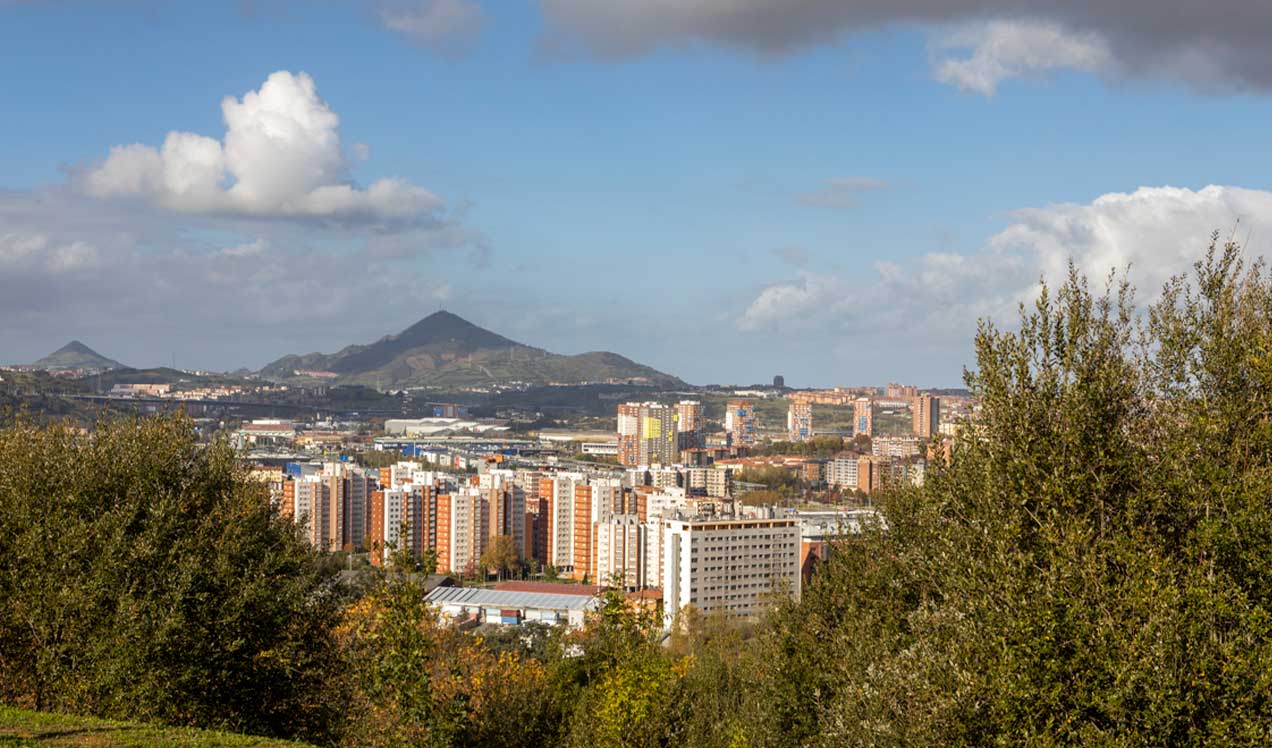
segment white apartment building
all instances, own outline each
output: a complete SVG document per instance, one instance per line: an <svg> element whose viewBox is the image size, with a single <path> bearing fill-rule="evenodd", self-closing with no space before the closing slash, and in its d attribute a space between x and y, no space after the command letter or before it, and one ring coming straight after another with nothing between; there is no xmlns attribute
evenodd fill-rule
<svg viewBox="0 0 1272 748"><path fill-rule="evenodd" d="M595 561L596 566L595 577L597 584L608 584L617 577L625 589L634 590L641 586L644 578L645 526L636 514L617 514L595 524L596 534Z"/></svg>
<svg viewBox="0 0 1272 748"><path fill-rule="evenodd" d="M826 466L826 478L828 485L834 488L843 488L856 489L858 485L858 456L853 454L836 457L828 462Z"/></svg>
<svg viewBox="0 0 1272 748"><path fill-rule="evenodd" d="M728 615L755 616L765 609L774 595L788 595L797 599L800 592L800 526L795 518L751 519L707 520L664 519L662 531L662 584L666 622L670 625L679 611L691 605L704 613L722 611Z"/></svg>
<svg viewBox="0 0 1272 748"><path fill-rule="evenodd" d="M412 523L407 521L407 538L402 537L403 522L410 519L410 490L399 489L384 490L384 517L383 538L372 538L373 543L379 540L383 559L387 561L391 556L393 549L400 548L410 540L409 535Z"/></svg>
<svg viewBox="0 0 1272 748"><path fill-rule="evenodd" d="M466 571L477 566L489 540L489 504L485 493L479 488L469 487L452 492L450 496L450 510L447 555L450 571Z"/></svg>
<svg viewBox="0 0 1272 748"><path fill-rule="evenodd" d="M693 492L716 498L723 498L731 495L733 486L732 469L727 467L712 467L710 468L689 468L684 471L686 488Z"/></svg>
<svg viewBox="0 0 1272 748"><path fill-rule="evenodd" d="M558 473L553 482L553 494L550 498L549 506L551 531L548 540L548 563L563 571L573 568L575 555L574 504L576 488L587 485L587 478L581 473Z"/></svg>
<svg viewBox="0 0 1272 748"><path fill-rule="evenodd" d="M311 545L322 550L327 550L327 540L331 533L331 508L332 500L329 483L320 476L310 475L294 482L294 507L293 516L295 521L301 528Z"/></svg>
<svg viewBox="0 0 1272 748"><path fill-rule="evenodd" d="M876 456L899 458L906 458L921 455L923 443L918 437L910 436L877 436L872 439L872 454Z"/></svg>

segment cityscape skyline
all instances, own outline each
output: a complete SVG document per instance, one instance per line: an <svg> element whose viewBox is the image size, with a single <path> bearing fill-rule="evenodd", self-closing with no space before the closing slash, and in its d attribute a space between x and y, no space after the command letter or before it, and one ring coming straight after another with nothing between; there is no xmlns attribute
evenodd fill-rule
<svg viewBox="0 0 1272 748"><path fill-rule="evenodd" d="M0 121L0 346L7 363L30 363L73 338L131 365L254 370L284 354L334 350L378 339L441 307L514 339L563 354L608 349L691 382L763 382L780 373L797 388L904 379L932 387L960 386L977 317L1008 326L1040 277L1055 281L1069 258L1093 278L1127 265L1143 299L1202 254L1211 230L1250 240L1249 255L1261 255L1272 197L1266 185L1267 53L1241 39L1268 27L1272 13L1247 3L1223 4L1242 24L1172 23L1149 49L1123 13L1034 8L1029 23L994 5L981 13L920 3L906 13L810 1L804 13L768 20L753 2L693 4L596 15L607 3L546 2L506 7L466 0L404 3L218 4L0 2L0 63L30 72L14 79L7 100L23 115Z"/></svg>

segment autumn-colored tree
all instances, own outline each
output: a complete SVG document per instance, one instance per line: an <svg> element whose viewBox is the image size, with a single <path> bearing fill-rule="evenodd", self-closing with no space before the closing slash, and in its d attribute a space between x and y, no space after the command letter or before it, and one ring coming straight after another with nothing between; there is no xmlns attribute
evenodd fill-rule
<svg viewBox="0 0 1272 748"><path fill-rule="evenodd" d="M543 661L525 657L513 651L492 651L478 638L443 623L427 601L422 587L403 578L387 577L376 590L349 608L339 632L353 683L350 710L358 717L349 728L347 743L372 748L399 746L536 746L553 744L562 729L561 704L548 684L548 665Z"/></svg>
<svg viewBox="0 0 1272 748"><path fill-rule="evenodd" d="M499 535L491 539L481 556L479 563L481 568L485 572L494 571L500 580L521 566L521 558L515 543L509 535Z"/></svg>

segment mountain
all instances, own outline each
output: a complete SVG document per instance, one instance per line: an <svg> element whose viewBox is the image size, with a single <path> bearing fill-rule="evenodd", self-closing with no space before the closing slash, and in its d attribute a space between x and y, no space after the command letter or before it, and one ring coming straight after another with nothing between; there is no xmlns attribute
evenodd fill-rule
<svg viewBox="0 0 1272 748"><path fill-rule="evenodd" d="M367 345L351 345L334 354L314 353L284 356L260 370L261 376L276 380L311 378L392 388L413 386L452 387L477 387L521 382L529 384L603 382L612 380L668 387L683 386L681 380L611 352L591 352L575 355L560 355L522 344L475 325L449 312L439 310L399 333Z"/></svg>
<svg viewBox="0 0 1272 748"><path fill-rule="evenodd" d="M78 340L74 340L61 348L35 362L32 366L42 369L54 371L75 369L106 370L127 368L122 364L99 354Z"/></svg>

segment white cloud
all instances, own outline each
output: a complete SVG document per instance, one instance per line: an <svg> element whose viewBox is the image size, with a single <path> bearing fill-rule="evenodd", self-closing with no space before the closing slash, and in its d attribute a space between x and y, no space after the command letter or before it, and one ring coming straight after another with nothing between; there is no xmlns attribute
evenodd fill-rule
<svg viewBox="0 0 1272 748"><path fill-rule="evenodd" d="M457 54L466 51L477 39L485 25L485 15L480 5L470 0L382 0L375 9L377 20L387 29L403 35L416 44L444 54Z"/></svg>
<svg viewBox="0 0 1272 748"><path fill-rule="evenodd" d="M1221 186L1208 186L1199 190L1170 187L1143 187L1131 193L1108 193L1087 204L1064 203L1017 211L1011 224L972 253L931 253L906 262L886 261L853 277L808 272L761 289L734 322L740 331L786 332L793 329L860 335L876 332L905 334L918 346L942 337L971 338L977 318L990 317L1000 322L1013 322L1015 305L1035 297L1039 277L1056 284L1064 278L1070 260L1098 286L1111 270L1130 268L1130 280L1139 288L1141 302L1153 300L1169 277L1186 271L1204 254L1212 230L1227 232L1239 225L1238 240L1252 234L1256 242L1246 253L1260 255L1258 237L1272 235L1272 192Z"/></svg>
<svg viewBox="0 0 1272 748"><path fill-rule="evenodd" d="M1052 22L1035 22L992 21L973 28L966 28L946 35L937 44L945 50L960 49L971 50L968 57L946 57L937 64L935 75L939 81L987 96L993 96L999 84L1006 79L1020 77L1036 77L1057 69L1071 69L1089 72L1111 71L1117 66L1107 41L1095 32L1073 33Z"/></svg>
<svg viewBox="0 0 1272 748"><path fill-rule="evenodd" d="M744 331L756 331L770 326L793 324L822 315L827 304L841 307L850 303L850 291L846 284L837 277L811 272L802 272L795 280L773 284L763 289L747 308L737 322L737 326Z"/></svg>
<svg viewBox="0 0 1272 748"><path fill-rule="evenodd" d="M91 269L99 264L99 254L95 246L81 240L58 240L44 233L33 231L15 231L0 234L0 267L11 273L21 269L29 270L34 269L53 275L59 276L85 269Z"/></svg>
<svg viewBox="0 0 1272 748"><path fill-rule="evenodd" d="M339 118L319 96L311 76L281 71L271 74L258 91L250 91L240 99L228 96L220 104L227 129L224 142L192 133L170 131L160 149L140 144L117 146L100 166L82 175L78 183L88 195L102 199L130 198L182 213L265 218L316 219L353 223L408 224L431 221L443 202L429 191L398 178L379 179L364 189L351 183L338 132Z"/></svg>
<svg viewBox="0 0 1272 748"><path fill-rule="evenodd" d="M817 191L798 196L798 201L806 206L840 209L851 209L859 206L859 197L862 193L886 189L890 186L888 182L870 177L855 176L849 177L827 179Z"/></svg>

